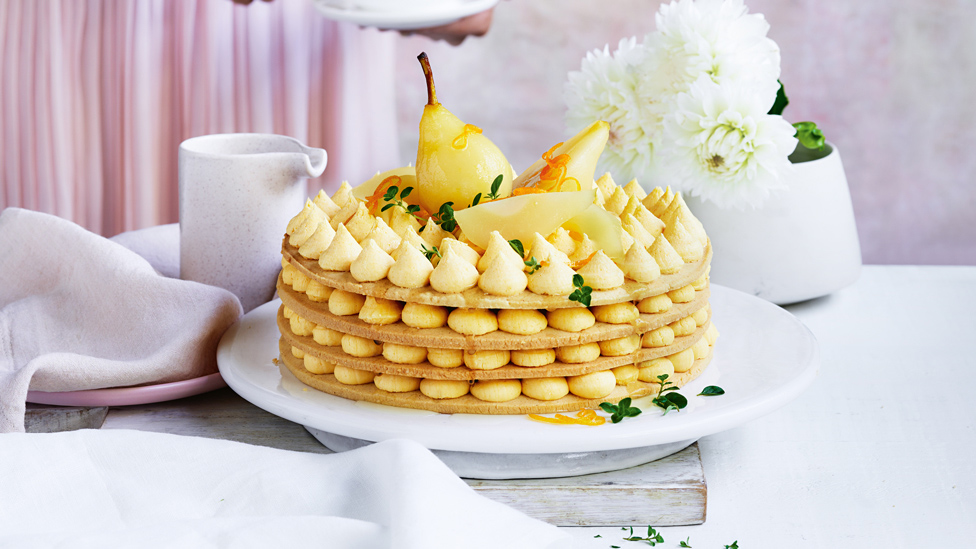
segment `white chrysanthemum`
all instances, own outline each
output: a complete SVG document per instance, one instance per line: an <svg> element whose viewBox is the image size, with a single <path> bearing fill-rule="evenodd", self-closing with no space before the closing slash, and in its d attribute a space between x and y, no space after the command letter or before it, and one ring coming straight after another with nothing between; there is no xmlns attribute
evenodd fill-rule
<svg viewBox="0 0 976 549"><path fill-rule="evenodd" d="M653 116L648 100L638 95L638 68L643 62L644 48L636 43L636 38L621 40L616 51L611 54L608 46L588 53L582 62L580 71L569 73L564 95L567 106L566 124L571 133L577 133L599 119L610 123L610 135L607 146L600 160L600 170L612 170L619 177L627 179L649 172L653 159L654 145L660 131L660 116Z"/></svg>
<svg viewBox="0 0 976 549"><path fill-rule="evenodd" d="M657 30L647 35L644 42L648 52L642 68L644 94L654 97L662 97L686 91L703 74L719 84L735 81L738 86L751 88L765 94L768 88L778 89L777 80L780 74L780 52L777 44L766 36L769 26L762 14L750 14L741 0L681 0L662 5L656 17Z"/></svg>
<svg viewBox="0 0 976 549"><path fill-rule="evenodd" d="M658 150L660 160L669 175L677 178L676 187L711 201L724 208L732 207L757 206L767 198L771 190L785 186L781 180L792 168L787 156L796 148L795 129L780 116L766 114L771 97L727 82L718 85L704 74L683 93L676 96L675 111L664 118L664 138Z"/></svg>

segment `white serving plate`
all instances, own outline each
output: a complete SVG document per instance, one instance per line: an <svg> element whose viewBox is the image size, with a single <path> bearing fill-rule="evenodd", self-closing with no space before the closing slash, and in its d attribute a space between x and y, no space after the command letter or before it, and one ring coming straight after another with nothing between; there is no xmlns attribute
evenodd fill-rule
<svg viewBox="0 0 976 549"><path fill-rule="evenodd" d="M409 2L398 2L393 10L353 8L342 7L330 0L314 0L315 6L324 16L335 20L354 23L361 26L375 27L383 29L411 30L441 26L492 8L499 0L470 0L453 2L446 4L423 5L423 2L413 5Z"/></svg>
<svg viewBox="0 0 976 549"><path fill-rule="evenodd" d="M505 416L436 413L347 400L317 391L302 384L283 367L276 366L278 331L275 319L280 301L276 300L249 312L225 334L218 347L217 364L226 383L245 399L274 414L303 425L327 446L339 452L373 441L409 437L434 451L462 476L478 478L523 478L537 476L562 476L616 470L673 454L701 437L733 428L777 409L798 396L815 378L819 365L819 350L814 336L798 319L780 307L738 291L712 284L711 291L712 317L721 334L711 363L702 375L680 391L690 401L686 409L664 415L646 397L633 401L644 413L616 424L608 423L597 427L543 424L521 415ZM727 394L715 397L694 396L706 385L720 385Z"/></svg>

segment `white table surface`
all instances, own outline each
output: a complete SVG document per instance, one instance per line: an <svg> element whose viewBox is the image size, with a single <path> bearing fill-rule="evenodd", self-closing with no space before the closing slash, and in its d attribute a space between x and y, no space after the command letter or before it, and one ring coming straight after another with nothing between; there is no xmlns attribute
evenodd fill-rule
<svg viewBox="0 0 976 549"><path fill-rule="evenodd" d="M976 267L917 267L867 266L856 284L831 296L787 307L814 332L821 345L822 365L819 377L802 397L774 413L735 429L699 440L708 486L707 520L702 526L659 528L667 541L657 547L674 547L687 538L695 549L720 549L736 540L742 549L810 547L855 548L914 546L940 548L976 547L976 359L972 349L976 336ZM206 395L187 400L206 410L205 419L178 413L180 401L162 409L136 407L111 410L103 428L134 428L208 436L222 420L217 402L208 405ZM648 545L623 541L620 528L566 528L588 546L629 548ZM298 425L268 422L268 444L293 449L312 449L312 444ZM234 438L232 422L241 418L225 418L221 438Z"/></svg>

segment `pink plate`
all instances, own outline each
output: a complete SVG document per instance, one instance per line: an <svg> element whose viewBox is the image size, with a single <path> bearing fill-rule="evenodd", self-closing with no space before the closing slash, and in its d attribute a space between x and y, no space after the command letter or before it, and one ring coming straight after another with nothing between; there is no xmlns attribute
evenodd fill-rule
<svg viewBox="0 0 976 549"><path fill-rule="evenodd" d="M127 406L162 402L197 395L227 386L219 372L209 375L182 381L154 385L86 390L66 392L51 392L29 391L27 397L28 403L68 406Z"/></svg>

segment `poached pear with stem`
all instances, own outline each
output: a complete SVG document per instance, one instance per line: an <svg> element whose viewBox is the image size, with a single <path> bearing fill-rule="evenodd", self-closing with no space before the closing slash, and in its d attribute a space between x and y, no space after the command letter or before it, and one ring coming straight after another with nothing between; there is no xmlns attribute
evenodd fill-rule
<svg viewBox="0 0 976 549"><path fill-rule="evenodd" d="M438 212L443 204L451 202L454 210L460 210L470 205L478 194L484 197L492 193L492 184L499 175L504 176L495 196L502 198L511 195L513 175L511 165L497 146L482 134L482 130L476 126L465 123L438 102L431 67L426 53L421 53L418 57L425 76L427 88L427 100L419 126L419 140L416 165L419 204L428 212Z"/></svg>

